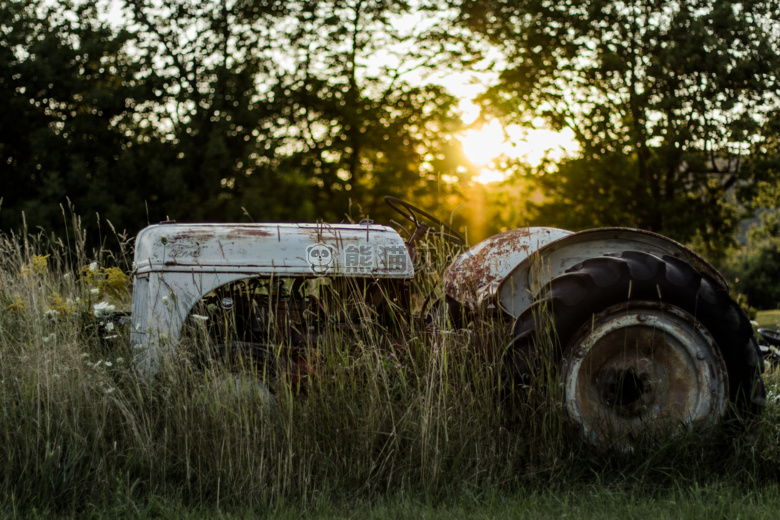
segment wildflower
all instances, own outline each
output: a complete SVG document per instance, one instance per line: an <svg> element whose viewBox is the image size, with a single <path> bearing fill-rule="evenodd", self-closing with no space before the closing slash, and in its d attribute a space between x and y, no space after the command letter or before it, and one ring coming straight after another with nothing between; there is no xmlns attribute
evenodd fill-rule
<svg viewBox="0 0 780 520"><path fill-rule="evenodd" d="M107 340L111 340L115 339L119 337L119 336L115 334L113 335L105 336L104 339Z"/></svg>
<svg viewBox="0 0 780 520"><path fill-rule="evenodd" d="M395 354L394 353L390 353L388 357L391 359L394 359L395 358Z"/></svg>
<svg viewBox="0 0 780 520"><path fill-rule="evenodd" d="M56 339L56 334L51 334L43 338L43 342L44 344L55 341Z"/></svg>
<svg viewBox="0 0 780 520"><path fill-rule="evenodd" d="M67 282L68 281L69 281L71 276L70 273L65 273L63 276L63 280Z"/></svg>
<svg viewBox="0 0 780 520"><path fill-rule="evenodd" d="M89 270L95 272L93 271L97 271L98 267L98 266L97 262L93 262L89 264Z"/></svg>
<svg viewBox="0 0 780 520"><path fill-rule="evenodd" d="M83 358L88 358L90 354L85 352L81 354L82 359Z"/></svg>
<svg viewBox="0 0 780 520"><path fill-rule="evenodd" d="M115 327L113 322L110 322L110 321L106 323L105 328L106 331L109 332L113 331Z"/></svg>
<svg viewBox="0 0 780 520"><path fill-rule="evenodd" d="M120 300L128 294L130 282L130 278L121 269L114 267L101 269L101 274L97 286L101 292L115 299Z"/></svg>
<svg viewBox="0 0 780 520"><path fill-rule="evenodd" d="M115 306L110 304L107 302L101 302L93 305L93 313L96 319L98 318L109 315L115 311Z"/></svg>
<svg viewBox="0 0 780 520"><path fill-rule="evenodd" d="M194 320L202 322L205 322L209 319L208 316L194 314L190 317Z"/></svg>
<svg viewBox="0 0 780 520"><path fill-rule="evenodd" d="M124 361L123 357L119 357L115 360L117 364L122 364Z"/></svg>
<svg viewBox="0 0 780 520"><path fill-rule="evenodd" d="M33 255L30 260L30 263L26 265L22 268L20 273L22 276L41 275L45 273L47 268L47 258L51 255Z"/></svg>
<svg viewBox="0 0 780 520"><path fill-rule="evenodd" d="M20 313L27 307L19 294L14 294L11 303L4 309L6 310L18 313Z"/></svg>
<svg viewBox="0 0 780 520"><path fill-rule="evenodd" d="M166 296L165 295L162 299L162 303L166 306L168 306L170 302L170 299Z"/></svg>
<svg viewBox="0 0 780 520"><path fill-rule="evenodd" d="M394 368L398 370L402 368L402 364L401 363L397 363Z"/></svg>
<svg viewBox="0 0 780 520"><path fill-rule="evenodd" d="M44 313L44 317L52 321L56 321L59 318L60 314L58 310L54 309L47 309Z"/></svg>
<svg viewBox="0 0 780 520"><path fill-rule="evenodd" d="M91 294L95 296L98 296L100 292L98 288L92 288L90 291Z"/></svg>
<svg viewBox="0 0 780 520"><path fill-rule="evenodd" d="M49 296L49 308L52 310L57 311L58 315L57 317L66 317L71 315L73 311L73 302L70 300L65 300L57 293L52 294L54 295ZM52 317L53 320L55 317Z"/></svg>
<svg viewBox="0 0 780 520"><path fill-rule="evenodd" d="M105 390L105 394L107 395L115 391L117 389L114 387L110 387Z"/></svg>
<svg viewBox="0 0 780 520"><path fill-rule="evenodd" d="M113 366L113 363L110 361L105 361L105 363L104 363L106 367L110 367L109 368Z"/></svg>

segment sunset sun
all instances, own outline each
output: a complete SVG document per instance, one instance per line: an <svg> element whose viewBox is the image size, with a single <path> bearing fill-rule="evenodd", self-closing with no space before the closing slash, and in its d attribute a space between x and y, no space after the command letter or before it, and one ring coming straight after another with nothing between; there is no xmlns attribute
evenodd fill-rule
<svg viewBox="0 0 780 520"><path fill-rule="evenodd" d="M460 138L464 155L475 166L479 168L479 174L473 180L484 184L504 180L505 174L496 168L495 161L501 157L525 162L532 166L538 166L545 157L558 159L576 151L577 147L572 131L556 132L542 128L540 120L534 128L523 128L517 125L502 126L498 120L492 120L481 127L467 130Z"/></svg>

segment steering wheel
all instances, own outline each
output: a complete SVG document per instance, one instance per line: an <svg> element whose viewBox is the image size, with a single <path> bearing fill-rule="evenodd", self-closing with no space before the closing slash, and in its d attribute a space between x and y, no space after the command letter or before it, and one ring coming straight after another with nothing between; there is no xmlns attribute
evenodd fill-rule
<svg viewBox="0 0 780 520"><path fill-rule="evenodd" d="M443 231L430 230L430 233L444 238L451 242L460 245L465 245L466 241L464 237L450 226L437 218L403 200L390 196L385 196L384 200L390 207L412 223L418 228L424 223L431 223Z"/></svg>

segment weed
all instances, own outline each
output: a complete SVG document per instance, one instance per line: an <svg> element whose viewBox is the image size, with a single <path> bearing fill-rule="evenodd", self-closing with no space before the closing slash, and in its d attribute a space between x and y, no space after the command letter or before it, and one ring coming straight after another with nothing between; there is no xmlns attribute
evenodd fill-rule
<svg viewBox="0 0 780 520"><path fill-rule="evenodd" d="M680 489L700 485L752 486L777 479L780 456L778 377L766 378L771 393L766 413L754 421L747 434L734 437L678 437L650 453L613 453L585 446L564 420L556 366L544 366L522 390L508 384L501 354L509 339L506 323L475 315L456 329L442 305L441 271L450 253L442 248L435 268L415 278L413 309L430 308L428 324L399 308L381 323L367 319L358 330L347 332L332 326L296 355L296 366L306 365L304 374L290 370L290 356L280 349L260 364L240 355L232 364L195 355L208 346L210 320L205 310L191 321L192 330L152 380L134 371L132 348L124 335L106 342L94 327L85 332L85 314L102 302L125 309L130 305L124 279L103 262L129 257L124 250L112 257L98 250L90 259L82 249L42 236L0 236L0 497L0 510L33 512L138 511L153 509L152 503L181 504L193 510L271 510L292 503L303 510L322 504L418 500L425 504L446 504L461 497L512 493L549 494L574 489L632 490ZM347 299L336 299L333 314L358 312ZM57 311L56 319L45 318L47 310ZM77 223L72 235L84 237ZM396 326L403 334L387 333Z"/></svg>

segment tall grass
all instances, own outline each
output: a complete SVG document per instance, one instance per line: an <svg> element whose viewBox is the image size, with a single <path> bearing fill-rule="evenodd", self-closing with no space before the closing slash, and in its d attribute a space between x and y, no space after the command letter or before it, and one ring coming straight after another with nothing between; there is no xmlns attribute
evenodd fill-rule
<svg viewBox="0 0 780 520"><path fill-rule="evenodd" d="M0 236L0 498L0 511L15 512L37 510L72 512L105 507L134 507L156 499L209 508L268 508L291 502L302 508L325 501L370 501L402 496L434 502L467 493L561 489L602 483L607 486L639 485L650 490L672 484L723 481L757 485L777 478L780 459L780 412L776 376L769 376L770 400L768 411L745 431L706 438L681 437L645 453L619 453L587 447L567 426L560 404L560 391L552 366L527 389L502 388L501 352L508 339L505 324L477 316L466 329L454 329L440 308L431 327L411 322L401 341L389 341L385 327L368 324L358 336L330 335L307 354L315 369L307 380L245 372L236 376L222 367L197 364L185 346L151 380L133 370L133 350L125 337L101 339L108 334L91 325L93 305L104 300L120 308L129 308L130 295L111 288L107 266L131 258L130 251L86 253L78 221L67 244L42 234ZM441 293L440 267L416 278L414 290L419 294ZM272 400L253 383L259 377L272 392Z"/></svg>

